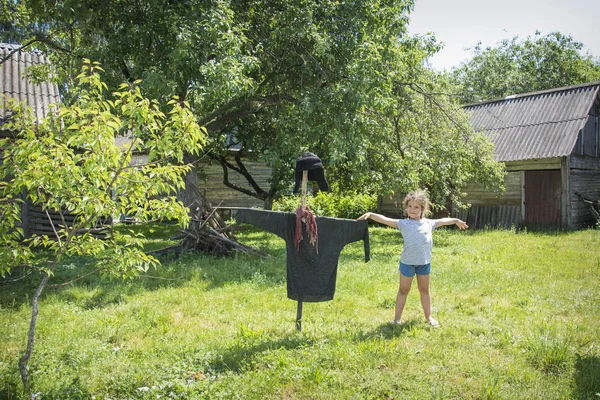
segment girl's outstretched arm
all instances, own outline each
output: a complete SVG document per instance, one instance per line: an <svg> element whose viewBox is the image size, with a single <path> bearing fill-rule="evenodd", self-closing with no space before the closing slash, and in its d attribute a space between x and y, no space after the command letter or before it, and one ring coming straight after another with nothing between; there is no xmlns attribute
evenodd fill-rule
<svg viewBox="0 0 600 400"><path fill-rule="evenodd" d="M390 226L390 227L397 228L397 220L395 219L389 218L384 216L380 214L368 212L369 213L364 214L358 218L356 219L359 220L366 220L371 219L379 223Z"/></svg>
<svg viewBox="0 0 600 400"><path fill-rule="evenodd" d="M443 218L439 219L435 219L436 227L455 224L461 229L467 229L468 225L463 221L457 218Z"/></svg>

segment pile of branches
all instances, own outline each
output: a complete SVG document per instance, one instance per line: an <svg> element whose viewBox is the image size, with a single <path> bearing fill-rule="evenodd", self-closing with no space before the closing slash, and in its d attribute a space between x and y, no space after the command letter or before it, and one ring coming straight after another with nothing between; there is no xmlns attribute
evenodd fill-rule
<svg viewBox="0 0 600 400"><path fill-rule="evenodd" d="M234 235L234 227L237 231L241 228L227 225L217 213L216 208L208 211L205 215L192 213L190 225L187 229L178 231L180 233L171 239L180 240L180 244L147 253L157 255L171 253L179 254L183 250L190 250L199 251L205 254L219 257L228 256L236 252L257 255L265 258L267 254L237 241Z"/></svg>
<svg viewBox="0 0 600 400"><path fill-rule="evenodd" d="M206 254L217 256L224 256L232 254L235 251L250 254L264 254L253 248L238 242L233 233L233 227L226 224L216 212L214 208L207 216L193 216L189 228L181 231L182 245L183 249L198 250Z"/></svg>

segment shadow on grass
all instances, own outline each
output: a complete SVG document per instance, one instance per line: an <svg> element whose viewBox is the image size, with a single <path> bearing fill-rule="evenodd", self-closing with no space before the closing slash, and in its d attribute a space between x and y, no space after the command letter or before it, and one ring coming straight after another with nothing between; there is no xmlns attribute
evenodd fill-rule
<svg viewBox="0 0 600 400"><path fill-rule="evenodd" d="M216 374L227 372L233 372L238 373L253 367L253 360L257 359L256 355L269 351L293 350L307 345L311 343L311 339L301 335L291 335L293 336L259 340L255 343L247 343L243 340L237 342L232 346L221 351L216 351L208 355L208 357L205 361L206 369Z"/></svg>
<svg viewBox="0 0 600 400"><path fill-rule="evenodd" d="M244 254L235 254L229 257L215 257L192 251L184 251L178 255L174 254L165 254L157 257L162 264L159 268L143 273L141 279L132 279L124 280L102 277L97 273L78 280L81 276L94 271L100 261L93 257L73 257L64 261L43 292L42 298L52 295L71 304L87 309L103 308L109 305L123 302L127 297L138 293L166 288L175 288L185 286L191 281L200 281L207 290L222 287L226 285L250 282L265 287L285 286L286 276L286 252L285 241L272 234L256 229L250 229L238 235L238 241L268 253L268 259ZM15 275L0 280L0 308L16 309L29 303L42 278L41 274L36 271L29 273L15 270ZM121 229L130 229L135 233L141 230L147 238L164 238L165 234L155 227L134 226ZM362 246L357 244L352 251L346 250L340 256L363 259ZM373 235L374 242L383 239L382 243L391 237L398 237L398 232L389 229L382 231L382 235ZM165 233L171 234L174 228L167 225ZM66 286L51 286L74 281Z"/></svg>
<svg viewBox="0 0 600 400"><path fill-rule="evenodd" d="M584 357L578 356L575 365L575 374L574 378L575 384L573 395L573 399L596 399L599 397L600 389L600 357L594 356L586 356Z"/></svg>
<svg viewBox="0 0 600 400"><path fill-rule="evenodd" d="M208 290L232 284L254 283L263 287L285 286L286 278L286 251L285 242L273 234L248 230L246 237L240 236L238 240L260 250L269 253L267 258L244 254L234 254L228 257L216 257L207 255L197 251L184 251L179 254L166 254L157 256L162 265L158 268L142 274L141 278L125 280L106 278L96 274L77 280L81 276L93 271L99 262L95 257L74 257L63 262L44 291L42 298L53 295L64 301L86 309L100 308L125 301L126 297L138 293L167 288L175 288L187 285L191 281L202 282L204 288ZM29 303L42 278L40 272L34 272L16 281L0 281L0 307L13 309ZM347 252L340 256L364 259L364 255L356 250L356 254ZM51 287L71 281L68 285Z"/></svg>
<svg viewBox="0 0 600 400"><path fill-rule="evenodd" d="M32 396L32 398L51 399L87 400L93 398L91 394L79 378L75 378L73 381L61 387L54 388L49 391ZM0 399L11 400L18 400L27 398L23 391L21 382L13 381L0 383ZM35 384L33 390L35 393Z"/></svg>
<svg viewBox="0 0 600 400"><path fill-rule="evenodd" d="M410 319L399 325L389 323L385 323L381 324L376 328L369 332L359 334L356 339L360 341L364 341L371 340L376 338L383 339L390 339L411 334L416 328L423 324L416 320Z"/></svg>
<svg viewBox="0 0 600 400"><path fill-rule="evenodd" d="M77 257L64 261L45 287L42 297L57 296L62 300L86 309L100 308L123 302L126 297L134 294L166 288L175 288L183 286L194 280L201 280L208 289L221 287L234 283L255 282L265 287L284 285L286 276L285 248L272 251L268 259L245 255L240 255L222 258L214 257L197 252L185 252L178 256L168 254L157 257L161 262L161 266L142 274L137 278L124 280L116 278L103 277L98 273L94 273L82 279L78 279L95 270L98 260L92 257ZM38 271L15 269L12 274L0 280L0 308L13 309L30 304L32 296L41 282L42 274Z"/></svg>

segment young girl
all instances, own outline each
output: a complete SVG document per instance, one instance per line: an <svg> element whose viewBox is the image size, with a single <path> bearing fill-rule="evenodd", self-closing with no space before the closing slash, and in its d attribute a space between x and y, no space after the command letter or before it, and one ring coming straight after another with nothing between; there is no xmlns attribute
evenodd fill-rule
<svg viewBox="0 0 600 400"><path fill-rule="evenodd" d="M400 281L393 324L400 324L401 317L412 282L414 276L416 275L421 302L427 322L434 327L439 327L440 323L431 316L432 308L429 290L430 282L430 273L433 241L432 236L432 230L440 226L456 224L460 229L465 229L469 226L458 218L444 218L432 220L424 217L430 207L425 192L419 191L407 195L403 202L408 219L392 219L379 214L368 212L357 219L366 220L371 219L377 222L400 230L404 239L404 245L400 261Z"/></svg>

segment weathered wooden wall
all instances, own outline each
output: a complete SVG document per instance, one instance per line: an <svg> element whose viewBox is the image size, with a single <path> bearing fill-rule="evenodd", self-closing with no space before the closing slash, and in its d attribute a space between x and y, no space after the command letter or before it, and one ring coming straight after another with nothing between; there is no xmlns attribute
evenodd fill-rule
<svg viewBox="0 0 600 400"><path fill-rule="evenodd" d="M562 157L552 157L554 158L541 159L514 161L505 162L505 166L507 171L514 171L537 170L561 169L562 165Z"/></svg>
<svg viewBox="0 0 600 400"><path fill-rule="evenodd" d="M505 191L503 195L496 195L493 190L486 189L480 184L475 182L468 184L464 191L468 194L464 201L472 205L466 209L454 209L452 215L465 221L472 228L477 229L481 229L489 227L498 227L509 228L522 225L522 214L521 210L522 194L522 171L508 171L505 177Z"/></svg>
<svg viewBox="0 0 600 400"><path fill-rule="evenodd" d="M522 171L535 170L560 169L564 171L562 184L564 192L562 209L563 217L562 227L569 229L581 229L593 225L595 221L588 204L584 202L580 195L592 200L600 199L600 158L582 155L571 155L566 164L564 159L555 158L546 160L533 161L510 162L506 164L507 174L505 183L506 191L502 197L496 197L489 191L485 190L482 186L475 183L469 185L464 189L468 194L466 201L473 206L464 210L454 210L453 215L466 221L472 228L480 228L496 226L504 227L521 226L523 222L524 213L522 202L523 175Z"/></svg>
<svg viewBox="0 0 600 400"><path fill-rule="evenodd" d="M405 217L402 202L404 199L405 194L394 193L394 195L386 196L379 198L377 212L382 214L391 218L400 218Z"/></svg>
<svg viewBox="0 0 600 400"><path fill-rule="evenodd" d="M570 158L569 190L570 210L570 220L569 227L572 229L579 229L593 225L595 221L588 204L584 202L580 195L594 201L600 198L600 158L586 156L572 155Z"/></svg>
<svg viewBox="0 0 600 400"><path fill-rule="evenodd" d="M600 129L600 121L599 112L597 108L592 107L589 117L585 125L578 135L577 141L572 152L575 154L592 156L593 157L600 157L600 137L599 133Z"/></svg>
<svg viewBox="0 0 600 400"><path fill-rule="evenodd" d="M512 171L507 173L505 180L506 192L501 196L496 195L493 190L487 189L475 182L468 184L464 191L469 194L464 201L472 206L463 210L453 209L452 215L464 220L475 228L484 228L490 226L501 226L508 227L521 224L521 207L522 175L521 171ZM402 203L405 194L397 193L392 196L385 196L379 199L378 212L392 218L400 218L405 217L402 207Z"/></svg>
<svg viewBox="0 0 600 400"><path fill-rule="evenodd" d="M564 162L563 158L556 157L548 159L536 160L512 161L505 163L507 174L505 178L505 193L499 197L492 189L485 189L482 184L475 182L468 184L464 191L467 195L465 202L472 205L466 209L452 209L452 215L464 220L472 227L478 229L489 227L499 227L510 228L514 226L522 227L524 217L523 200L524 171L533 170L560 170ZM402 202L404 194L397 194L389 196L379 199L378 212L394 218L403 217Z"/></svg>
<svg viewBox="0 0 600 400"><path fill-rule="evenodd" d="M54 229L59 230L64 224L62 219L58 213L52 212L47 213L39 206L34 206L29 203L24 203L23 208L22 223L25 235L29 236L33 234L54 236ZM75 219L75 215L66 213L63 216L65 221L68 226L72 225ZM49 215L52 223L48 220Z"/></svg>
<svg viewBox="0 0 600 400"><path fill-rule="evenodd" d="M223 171L220 164L201 163L199 166L201 171L200 177L201 183L201 188L204 194L214 208L221 203L220 207L264 207L263 201L228 187L223 184ZM261 162L244 161L244 165L257 182L260 187L268 192L270 185L269 180L271 179L273 172L272 168ZM252 188L241 174L230 170L229 173L229 181L238 186L251 190Z"/></svg>

